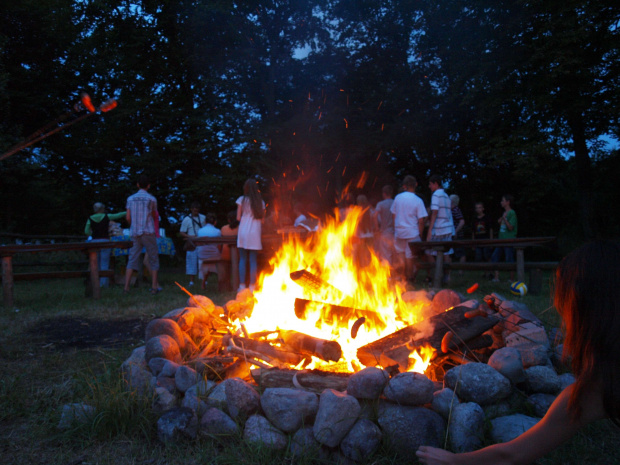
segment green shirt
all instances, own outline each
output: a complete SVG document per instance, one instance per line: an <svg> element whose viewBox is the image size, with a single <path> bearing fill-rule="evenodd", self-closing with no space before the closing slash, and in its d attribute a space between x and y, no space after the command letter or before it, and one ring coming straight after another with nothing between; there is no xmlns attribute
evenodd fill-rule
<svg viewBox="0 0 620 465"><path fill-rule="evenodd" d="M509 210L506 214L506 219L513 227L512 231L508 229L504 221L501 223L498 236L499 239L511 239L517 237L517 233L518 225L516 212L513 210Z"/></svg>
<svg viewBox="0 0 620 465"><path fill-rule="evenodd" d="M85 228L85 235L90 236L92 232L91 226L91 222L90 218L92 218L98 222L102 220L107 213L98 213L91 215L87 221ZM115 214L107 214L110 220L113 221L122 219L126 217L126 212L120 212Z"/></svg>

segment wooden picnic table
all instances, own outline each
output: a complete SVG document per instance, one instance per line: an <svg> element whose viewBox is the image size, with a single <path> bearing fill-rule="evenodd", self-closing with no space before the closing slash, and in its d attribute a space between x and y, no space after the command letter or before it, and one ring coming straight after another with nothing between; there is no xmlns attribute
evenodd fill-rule
<svg viewBox="0 0 620 465"><path fill-rule="evenodd" d="M102 249L111 248L132 248L132 241L87 241L78 242L51 244L21 244L0 246L0 256L2 260L2 274L3 302L5 307L10 308L14 305L13 289L15 280L28 280L54 278L73 278L80 277L85 274L90 277L90 283L93 298L98 300L101 296L99 280L100 276L98 265L97 252ZM58 271L34 273L22 273L14 274L13 269L13 257L18 254L25 253L33 253L67 251L75 251L81 251L88 254L89 267L88 271ZM102 275L107 273L102 271Z"/></svg>
<svg viewBox="0 0 620 465"><path fill-rule="evenodd" d="M453 263L449 264L449 269L481 269L485 270L490 269L503 269L516 270L518 281L525 281L525 267L532 268L531 263L526 262L524 256L524 250L529 247L541 246L555 240L555 237L545 237L530 237L507 239L489 239L467 240L439 241L410 242L409 245L414 254L419 256L421 251L429 249L438 252L435 258L433 287L441 287L444 270L446 266L444 262L444 254L452 248L504 247L513 247L516 252L516 263L497 263L483 262L462 264L458 263ZM536 262L539 268L546 268L549 264L554 265L558 264L554 262ZM429 264L430 268L434 265Z"/></svg>

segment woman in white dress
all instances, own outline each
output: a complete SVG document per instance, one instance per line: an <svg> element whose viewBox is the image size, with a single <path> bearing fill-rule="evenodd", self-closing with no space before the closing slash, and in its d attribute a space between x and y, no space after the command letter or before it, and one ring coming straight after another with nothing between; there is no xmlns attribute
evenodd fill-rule
<svg viewBox="0 0 620 465"><path fill-rule="evenodd" d="M237 218L239 221L237 245L239 252L239 269L240 283L239 291L246 287L246 270L249 259L249 286L250 290L254 291L256 283L257 273L257 252L262 249L261 235L262 227L262 222L265 215L265 204L259 191L257 181L253 179L248 179L244 184L243 190L244 194L237 199Z"/></svg>

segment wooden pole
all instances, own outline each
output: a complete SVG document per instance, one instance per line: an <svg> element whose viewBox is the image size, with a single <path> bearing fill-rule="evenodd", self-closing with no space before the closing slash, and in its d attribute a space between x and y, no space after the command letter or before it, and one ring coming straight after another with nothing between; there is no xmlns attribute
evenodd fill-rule
<svg viewBox="0 0 620 465"><path fill-rule="evenodd" d="M444 254L443 247L433 249L437 252L436 258L435 269L433 284L433 288L442 288L443 270Z"/></svg>
<svg viewBox="0 0 620 465"><path fill-rule="evenodd" d="M99 280L99 275L97 255L97 249L88 249L89 261L90 280L90 284L92 289L92 294L94 299L100 299L101 295Z"/></svg>
<svg viewBox="0 0 620 465"><path fill-rule="evenodd" d="M516 247L516 251L517 273L517 280L523 282L525 282L525 270L524 261L525 263L524 256L524 248L522 247Z"/></svg>
<svg viewBox="0 0 620 465"><path fill-rule="evenodd" d="M13 295L13 291L14 287L13 282L12 255L2 256L2 272L3 294L3 303L6 308L12 308L14 302Z"/></svg>

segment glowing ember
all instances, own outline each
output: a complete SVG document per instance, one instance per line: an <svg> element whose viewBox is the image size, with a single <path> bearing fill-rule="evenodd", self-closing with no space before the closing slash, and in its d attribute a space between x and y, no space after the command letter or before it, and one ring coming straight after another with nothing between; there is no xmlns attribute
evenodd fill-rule
<svg viewBox="0 0 620 465"><path fill-rule="evenodd" d="M307 238L292 235L287 238L270 262L273 272L258 277L258 291L254 294L257 301L250 317L243 321L246 330L250 333L280 329L297 331L314 337L338 342L342 348L344 363L334 364L315 359L309 368L320 368L324 370L357 371L364 367L356 360L356 350L360 347L423 319L421 311L422 303L415 301L405 301L400 297L406 289L404 283L390 277L390 268L380 261L372 249L355 237L357 225L363 213L361 208L353 207L344 218L333 218L321 227L320 231ZM331 285L322 287L318 293L293 281L289 275L303 269ZM425 372L434 349L430 348L419 354L415 351L411 354L410 371ZM321 302L361 310L363 314L334 316ZM311 301L305 308L304 319L298 318L294 311L296 298Z"/></svg>

